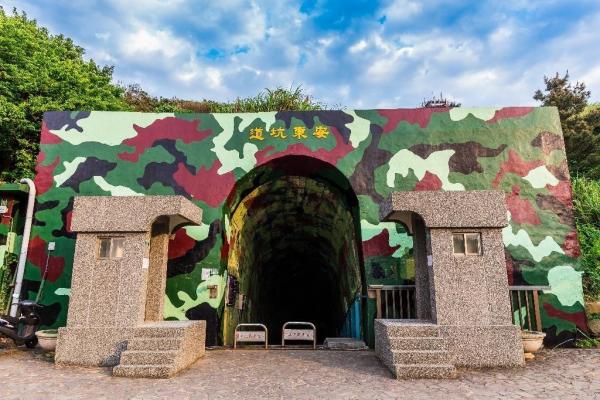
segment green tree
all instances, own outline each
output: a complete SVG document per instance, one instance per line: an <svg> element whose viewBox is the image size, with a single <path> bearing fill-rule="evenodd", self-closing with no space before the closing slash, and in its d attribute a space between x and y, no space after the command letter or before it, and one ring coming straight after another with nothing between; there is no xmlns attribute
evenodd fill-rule
<svg viewBox="0 0 600 400"><path fill-rule="evenodd" d="M97 65L93 60L87 61L83 59L84 49L74 44L72 40L60 35L52 35L44 28L37 25L36 21L14 11L10 16L0 7L0 181L13 181L23 177L32 177L34 173L35 158L38 153L40 128L43 112L54 110L124 110L129 108L123 97L123 88L111 83L113 67Z"/></svg>
<svg viewBox="0 0 600 400"><path fill-rule="evenodd" d="M545 89L536 91L533 98L539 101L545 106L554 106L558 108L570 170L573 175L581 175L600 180L600 108L595 106L589 107L588 102L591 92L587 90L583 82L576 82L574 85L569 81L570 77L567 71L563 77L557 73L552 77L544 77Z"/></svg>

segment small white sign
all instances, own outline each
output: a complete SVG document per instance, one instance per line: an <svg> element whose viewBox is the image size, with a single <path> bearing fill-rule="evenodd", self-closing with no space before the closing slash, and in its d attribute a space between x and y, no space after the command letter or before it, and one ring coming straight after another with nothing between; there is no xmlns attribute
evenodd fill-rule
<svg viewBox="0 0 600 400"><path fill-rule="evenodd" d="M213 269L211 268L202 268L201 273L201 279L204 280L208 280L212 274L213 276L214 274Z"/></svg>
<svg viewBox="0 0 600 400"><path fill-rule="evenodd" d="M427 255L427 264L428 266L432 266L432 255Z"/></svg>
<svg viewBox="0 0 600 400"><path fill-rule="evenodd" d="M148 269L149 267L149 258L143 258L142 267L144 269Z"/></svg>
<svg viewBox="0 0 600 400"><path fill-rule="evenodd" d="M285 340L305 340L310 341L314 340L314 330L296 329L284 329L283 335Z"/></svg>
<svg viewBox="0 0 600 400"><path fill-rule="evenodd" d="M265 342L266 340L266 335L265 331L238 331L235 333L236 341L241 342Z"/></svg>
<svg viewBox="0 0 600 400"><path fill-rule="evenodd" d="M8 207L3 205L4 206L0 206L0 214L2 214L7 213L8 209Z"/></svg>

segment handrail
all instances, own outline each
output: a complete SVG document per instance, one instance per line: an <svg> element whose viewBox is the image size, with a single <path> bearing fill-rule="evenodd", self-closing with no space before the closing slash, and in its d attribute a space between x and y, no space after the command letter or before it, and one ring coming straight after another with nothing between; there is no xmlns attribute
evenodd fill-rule
<svg viewBox="0 0 600 400"><path fill-rule="evenodd" d="M511 318L514 324L517 325L523 329L527 326L527 330L536 331L540 331L543 329L540 312L539 291L551 291L551 287L538 285L536 286L519 285L509 286L509 298L511 310ZM535 327L533 324L535 321Z"/></svg>
<svg viewBox="0 0 600 400"><path fill-rule="evenodd" d="M238 348L237 347L237 342L264 342L265 349L268 349L268 328L264 324L256 323L241 323L236 326L234 333L234 349ZM263 331L245 331L237 330L242 327L259 327L263 329ZM240 335L243 333L248 333L248 335Z"/></svg>
<svg viewBox="0 0 600 400"><path fill-rule="evenodd" d="M313 342L313 349L316 349L316 342L317 338L316 333L316 328L314 324L309 322L295 321L290 321L283 324L282 329L282 347L286 346L285 345L285 340L307 341L312 340ZM302 332L300 331L311 332L311 337L298 337L288 336L295 333ZM289 325L302 325L311 327L313 329L285 329Z"/></svg>
<svg viewBox="0 0 600 400"><path fill-rule="evenodd" d="M376 319L410 319L415 317L416 311L415 312L416 302L415 295L416 289L416 285L369 285L368 288L369 297L376 300Z"/></svg>
<svg viewBox="0 0 600 400"><path fill-rule="evenodd" d="M551 287L550 286L538 285L530 285L532 286L526 285L514 285L509 287L510 290L530 290L547 291L551 291Z"/></svg>

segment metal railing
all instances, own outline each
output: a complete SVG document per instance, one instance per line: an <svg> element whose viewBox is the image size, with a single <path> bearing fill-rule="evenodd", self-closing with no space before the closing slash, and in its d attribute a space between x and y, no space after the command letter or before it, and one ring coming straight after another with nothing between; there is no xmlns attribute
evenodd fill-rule
<svg viewBox="0 0 600 400"><path fill-rule="evenodd" d="M412 319L416 318L415 285L370 285L369 289L376 301L378 319Z"/></svg>
<svg viewBox="0 0 600 400"><path fill-rule="evenodd" d="M539 292L551 290L549 286L509 286L510 294L511 313L514 324L519 326L523 329L533 331L541 331L542 327L539 298Z"/></svg>
<svg viewBox="0 0 600 400"><path fill-rule="evenodd" d="M315 325L309 322L295 321L285 322L282 328L282 337L281 346L285 348L285 341L313 341L313 349L316 349L316 342L317 338L316 333L316 329ZM297 327L296 329L292 329L288 328L289 324Z"/></svg>
<svg viewBox="0 0 600 400"><path fill-rule="evenodd" d="M369 285L369 297L376 299L376 319L412 319L416 318L416 310L415 285ZM542 291L548 291L552 288L548 286L509 286L511 313L514 324L519 326L523 329L534 331L542 331L542 326L540 308L539 293Z"/></svg>
<svg viewBox="0 0 600 400"><path fill-rule="evenodd" d="M264 348L268 350L268 330L266 326L262 324L256 323L241 323L236 326L234 334L234 349L237 349L237 345L239 342L264 343ZM254 328L258 328L261 330L240 330L240 328L244 328L247 327Z"/></svg>

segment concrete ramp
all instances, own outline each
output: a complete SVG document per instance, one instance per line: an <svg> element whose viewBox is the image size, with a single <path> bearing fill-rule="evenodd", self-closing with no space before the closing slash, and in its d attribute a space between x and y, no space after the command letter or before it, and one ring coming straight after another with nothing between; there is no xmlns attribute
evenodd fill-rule
<svg viewBox="0 0 600 400"><path fill-rule="evenodd" d="M324 348L330 350L367 350L368 348L364 341L353 338L345 338L326 338L324 342Z"/></svg>

